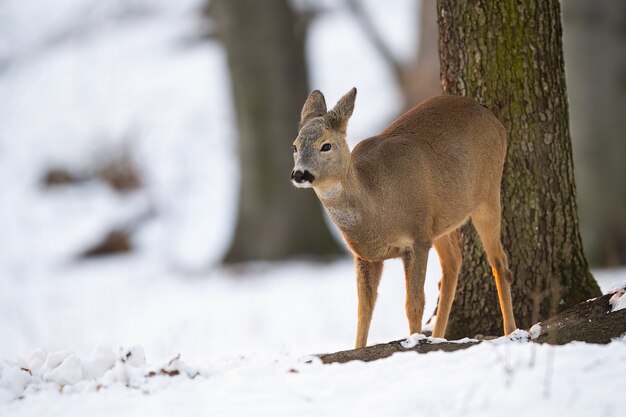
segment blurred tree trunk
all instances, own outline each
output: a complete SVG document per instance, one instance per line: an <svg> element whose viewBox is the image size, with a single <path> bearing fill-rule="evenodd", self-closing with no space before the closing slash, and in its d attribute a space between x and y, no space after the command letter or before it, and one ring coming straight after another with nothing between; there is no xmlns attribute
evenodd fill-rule
<svg viewBox="0 0 626 417"><path fill-rule="evenodd" d="M445 94L470 96L494 111L508 130L509 145L502 186L503 219L502 236L513 274L513 303L518 327L525 328L581 301L600 295L600 290L589 270L583 251L579 232L561 38L560 8L557 0L510 0L494 2L482 2L475 0L438 0L440 54L442 85ZM478 237L470 224L464 226L463 265L446 336L454 338L478 334L502 334L502 322L494 282Z"/></svg>
<svg viewBox="0 0 626 417"><path fill-rule="evenodd" d="M437 46L438 34L436 0L421 0L415 9L417 26L416 39L417 52L416 59L405 62L396 57L377 29L370 15L366 10L362 0L345 0L348 6L364 34L381 57L389 67L403 97L403 105L402 112L407 111L423 100L441 93L439 73L439 58Z"/></svg>
<svg viewBox="0 0 626 417"><path fill-rule="evenodd" d="M430 97L441 94L441 87L439 75L438 37L437 14L437 7L436 0L421 0L419 10L419 31L418 52L416 61L404 70L404 80L401 86L405 92L406 111L422 101Z"/></svg>
<svg viewBox="0 0 626 417"><path fill-rule="evenodd" d="M314 193L293 189L289 179L293 164L291 145L297 134L300 112L308 93L307 72L304 55L304 27L299 27L296 16L286 0L261 1L253 0L215 0L211 12L218 25L217 33L226 48L236 109L241 163L241 187L239 212L235 236L225 261L235 262L259 259L271 260L300 255L326 255L339 253L340 248L330 233L324 220L320 205Z"/></svg>
<svg viewBox="0 0 626 417"><path fill-rule="evenodd" d="M626 2L610 0L568 0L563 2L564 45L570 103L574 162L580 212L581 233L589 261L592 265L613 267L626 264L626 158Z"/></svg>

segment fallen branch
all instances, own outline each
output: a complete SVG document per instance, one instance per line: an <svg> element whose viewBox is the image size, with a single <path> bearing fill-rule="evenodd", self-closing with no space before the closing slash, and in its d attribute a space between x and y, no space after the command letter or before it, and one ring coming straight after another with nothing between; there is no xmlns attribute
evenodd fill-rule
<svg viewBox="0 0 626 417"><path fill-rule="evenodd" d="M434 351L441 351L450 352L467 348L480 343L480 341L474 341L462 343L456 342L446 342L432 343L427 339L418 342L415 346L408 348L401 346L404 339L382 344L374 345L359 349L349 350L327 354L317 355L324 363L343 363L354 360L359 360L367 362L388 357L397 352L414 351L418 353L426 353Z"/></svg>
<svg viewBox="0 0 626 417"><path fill-rule="evenodd" d="M532 342L555 344L559 345L577 341L600 344L607 344L613 339L626 333L626 308L612 313L612 307L609 301L614 293L610 293L598 298L578 304L538 324L542 330L536 337L534 330ZM450 352L471 347L482 342L473 340L467 342L451 341L437 342L433 343L431 338L420 340L413 347L403 347L404 339L387 343L370 346L364 348L317 355L325 364L334 363L343 363L355 360L367 362L389 357L394 353L412 351L419 353L426 353L434 351L441 351Z"/></svg>
<svg viewBox="0 0 626 417"><path fill-rule="evenodd" d="M542 333L533 341L538 342L560 345L575 341L581 341L589 343L602 344L609 343L613 338L618 337L626 333L626 309L612 312L609 301L615 293L610 293L601 297L578 304L540 323Z"/></svg>

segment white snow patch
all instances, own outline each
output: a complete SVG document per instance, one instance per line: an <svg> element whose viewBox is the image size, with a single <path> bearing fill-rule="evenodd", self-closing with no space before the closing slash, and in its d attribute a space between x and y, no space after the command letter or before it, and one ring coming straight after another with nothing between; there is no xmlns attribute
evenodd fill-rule
<svg viewBox="0 0 626 417"><path fill-rule="evenodd" d="M103 345L100 345L94 350L90 356L82 360L82 364L83 374L85 379L95 379L105 374L105 372L113 367L118 358L111 348Z"/></svg>
<svg viewBox="0 0 626 417"><path fill-rule="evenodd" d="M531 340L535 340L536 339L540 336L542 329L540 323L536 323L538 324L534 324L529 330L529 332Z"/></svg>
<svg viewBox="0 0 626 417"><path fill-rule="evenodd" d="M487 341L487 343L496 345L501 344L506 344L510 342L523 343L531 341L531 336L529 332L521 329L517 329L509 334L492 340Z"/></svg>
<svg viewBox="0 0 626 417"><path fill-rule="evenodd" d="M524 330L518 329L516 329L516 330L509 334L499 339L508 339L512 341L519 342L528 342L531 338L531 336L529 332Z"/></svg>
<svg viewBox="0 0 626 417"><path fill-rule="evenodd" d="M430 338L422 334L416 333L411 335L407 338L407 339L401 342L401 344L405 349L409 349L414 347L419 343L425 340L427 340Z"/></svg>
<svg viewBox="0 0 626 417"><path fill-rule="evenodd" d="M65 385L72 385L83 379L83 371L80 359L75 354L67 355L60 364L56 365L44 373L43 380L51 382L55 382L62 386Z"/></svg>
<svg viewBox="0 0 626 417"><path fill-rule="evenodd" d="M466 343L477 342L478 340L478 339L466 337L459 339L450 341L448 342L455 343Z"/></svg>
<svg viewBox="0 0 626 417"><path fill-rule="evenodd" d="M17 397L23 393L27 386L36 380L29 372L25 371L16 365L11 365L7 362L0 364L0 399L8 400Z"/></svg>
<svg viewBox="0 0 626 417"><path fill-rule="evenodd" d="M56 352L46 353L41 349L34 351L25 359L19 359L14 362L3 362L0 366L0 400L6 401L26 395L44 391L67 393L87 392L115 386L123 386L149 392L153 390L152 380L156 378L180 376L193 379L198 376L206 376L206 372L187 365L178 356L160 365L150 365L146 363L144 352L142 346L135 346L129 349L120 349L117 355L109 348L101 346L94 350L89 358L81 358L73 352Z"/></svg>
<svg viewBox="0 0 626 417"><path fill-rule="evenodd" d="M400 342L404 348L409 349L414 347L421 342L425 341L430 344L435 344L447 342L452 343L468 343L475 342L478 340L466 337L461 339L455 340L449 340L442 338L428 337L422 334L416 333L410 336L405 340Z"/></svg>
<svg viewBox="0 0 626 417"><path fill-rule="evenodd" d="M615 292L613 296L610 298L609 303L611 304L612 308L611 312L614 312L626 308L626 290L622 289L621 291Z"/></svg>

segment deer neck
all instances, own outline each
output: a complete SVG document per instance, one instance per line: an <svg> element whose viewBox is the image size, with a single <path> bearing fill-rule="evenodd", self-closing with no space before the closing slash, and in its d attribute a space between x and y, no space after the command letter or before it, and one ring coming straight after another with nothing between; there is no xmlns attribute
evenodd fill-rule
<svg viewBox="0 0 626 417"><path fill-rule="evenodd" d="M364 188L360 179L359 174L355 167L351 164L339 181L323 187L315 188L315 192L333 221L343 231L348 231L359 226L364 220L367 215L367 208L364 203L365 199Z"/></svg>

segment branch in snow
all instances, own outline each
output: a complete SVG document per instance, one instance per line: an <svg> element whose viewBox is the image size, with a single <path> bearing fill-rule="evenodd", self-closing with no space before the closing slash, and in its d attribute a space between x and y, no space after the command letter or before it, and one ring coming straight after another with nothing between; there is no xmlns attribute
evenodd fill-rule
<svg viewBox="0 0 626 417"><path fill-rule="evenodd" d="M578 304L540 323L541 331L534 341L541 343L547 343L560 345L575 341L604 344L608 343L613 339L626 333L626 309L620 310L615 310L610 301L616 293L610 293L601 297Z"/></svg>
<svg viewBox="0 0 626 417"><path fill-rule="evenodd" d="M355 360L367 362L388 357L397 352L409 352L426 353L434 351L442 351L449 352L471 347L479 343L499 343L511 341L522 342L533 342L555 344L564 344L574 341L603 344L609 343L613 339L626 333L626 291L618 291L576 305L560 313L553 317L531 327L529 331L517 330L509 335L498 339L483 342L473 339L464 339L457 341L449 341L437 338L430 338L423 335L415 334L405 340L400 340L359 349L343 351L327 354L316 355L324 363L343 363Z"/></svg>
<svg viewBox="0 0 626 417"><path fill-rule="evenodd" d="M395 341L384 344L373 345L365 348L343 351L327 354L317 355L325 364L332 363L343 363L355 360L359 360L367 362L388 357L397 352L402 352L413 351L419 353L426 353L434 351L441 351L450 352L470 347L481 342L468 339L466 343L432 341L427 337L419 335L413 335L417 337L412 339Z"/></svg>

